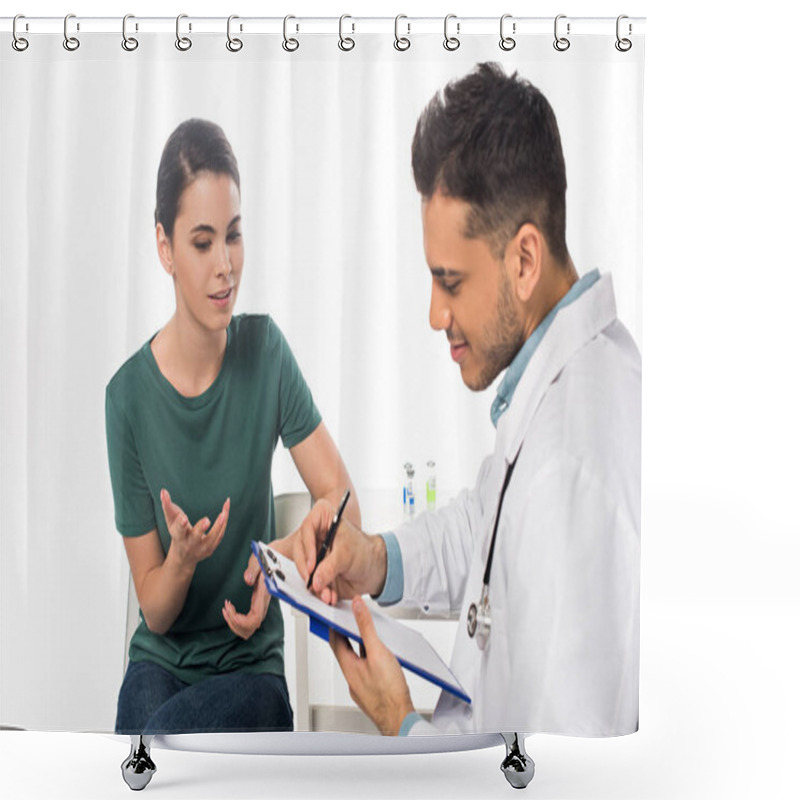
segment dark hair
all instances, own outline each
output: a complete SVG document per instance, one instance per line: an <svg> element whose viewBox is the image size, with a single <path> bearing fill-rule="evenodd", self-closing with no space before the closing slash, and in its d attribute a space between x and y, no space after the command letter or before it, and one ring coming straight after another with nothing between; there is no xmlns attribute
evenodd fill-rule
<svg viewBox="0 0 800 800"><path fill-rule="evenodd" d="M481 63L468 75L450 83L430 101L418 120L412 146L412 164L417 190L428 200L436 191L470 203L471 211L464 236L485 238L496 255L501 257L508 242L525 222L533 222L542 232L555 259L562 264L568 260L565 232L566 222L566 171L556 119L549 102L538 89L515 73L508 77L497 63Z"/></svg>
<svg viewBox="0 0 800 800"><path fill-rule="evenodd" d="M157 180L155 220L156 224L161 223L167 236L171 239L183 191L203 172L229 175L239 189L240 185L238 165L232 149L221 127L210 121L199 119L189 119L180 124L169 137L162 153Z"/></svg>

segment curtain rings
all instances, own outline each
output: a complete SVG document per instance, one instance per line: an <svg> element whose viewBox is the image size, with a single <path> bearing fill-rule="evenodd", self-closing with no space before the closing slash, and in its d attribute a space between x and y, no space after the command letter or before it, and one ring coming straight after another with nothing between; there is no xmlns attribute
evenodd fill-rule
<svg viewBox="0 0 800 800"><path fill-rule="evenodd" d="M396 17L394 29L395 35L394 47L399 51L405 51L409 49L411 45L410 39L406 37L400 37L399 32L399 21L402 19L407 19L406 15L401 14ZM407 23L408 32L410 35L410 23Z"/></svg>
<svg viewBox="0 0 800 800"><path fill-rule="evenodd" d="M64 36L63 47L70 52L77 50L80 45L80 41L75 37L69 35L68 26L69 20L77 18L75 14L67 14L64 19ZM76 29L79 30L79 25Z"/></svg>
<svg viewBox="0 0 800 800"><path fill-rule="evenodd" d="M460 46L460 40L455 36L450 37L448 32L449 24L449 20L457 18L455 14L449 14L445 17L444 24L444 38L443 45L446 50L451 51L457 50ZM456 34L460 33L460 23L456 22Z"/></svg>
<svg viewBox="0 0 800 800"><path fill-rule="evenodd" d="M513 18L511 14L504 14L500 20L500 40L499 45L501 49L507 52L512 50L516 47L516 42L514 38L505 35L504 30L505 20ZM515 23L512 23L512 32L516 34L516 27Z"/></svg>
<svg viewBox="0 0 800 800"><path fill-rule="evenodd" d="M127 24L129 19L134 19L134 15L130 14L126 14L123 18L122 25L122 40L121 45L124 50L131 52L137 49L139 45L138 39L127 34Z"/></svg>
<svg viewBox="0 0 800 800"><path fill-rule="evenodd" d="M228 17L227 24L227 37L226 48L231 52L237 52L241 50L243 46L242 40L238 38L233 38L231 35L231 25L232 21L240 18L236 15L232 15Z"/></svg>
<svg viewBox="0 0 800 800"><path fill-rule="evenodd" d="M568 18L564 14L560 14L555 17L554 26L554 48L560 52L563 52L569 49L571 43L568 38L559 35L559 20ZM566 32L568 36L570 32L570 23L567 21L566 28Z"/></svg>
<svg viewBox="0 0 800 800"><path fill-rule="evenodd" d="M621 26L621 20L628 19L628 15L621 15L617 18L616 25L616 39L615 46L618 51L622 52L626 52L630 50L632 46L631 40L627 38L622 38L620 34ZM628 22L628 34L632 34L632 25Z"/></svg>
<svg viewBox="0 0 800 800"><path fill-rule="evenodd" d="M192 40L188 37L182 35L180 29L181 20L188 18L188 14L179 14L176 19L176 40L175 45L178 50L182 51L186 51L190 49L192 45ZM189 29L191 32L191 25Z"/></svg>
<svg viewBox="0 0 800 800"><path fill-rule="evenodd" d="M338 45L341 50L346 52L352 50L355 46L355 41L350 37L343 37L343 24L345 19L353 19L349 14L343 14L339 20L339 40ZM352 26L352 32L355 32L355 24L351 22Z"/></svg>
<svg viewBox="0 0 800 800"><path fill-rule="evenodd" d="M17 28L18 20L25 19L24 15L18 14L13 18L12 31L12 46L15 51L22 52L28 48L29 44L27 39L18 35Z"/></svg>
<svg viewBox="0 0 800 800"><path fill-rule="evenodd" d="M288 26L289 20L297 19L292 15L288 15L284 18L283 27L283 39L282 46L285 51L290 52L296 51L299 47L299 40L296 38L288 36Z"/></svg>

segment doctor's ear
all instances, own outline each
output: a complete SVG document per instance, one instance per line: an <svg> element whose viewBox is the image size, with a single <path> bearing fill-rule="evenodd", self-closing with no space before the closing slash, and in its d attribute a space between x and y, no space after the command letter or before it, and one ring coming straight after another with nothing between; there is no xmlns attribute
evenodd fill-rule
<svg viewBox="0 0 800 800"><path fill-rule="evenodd" d="M531 223L524 223L509 242L506 248L504 261L516 295L520 301L527 302L539 281L542 270L542 263L545 247L544 237L537 227Z"/></svg>
<svg viewBox="0 0 800 800"><path fill-rule="evenodd" d="M163 225L159 222L156 227L156 233L157 249L160 261L165 271L172 276L174 273L172 258L172 249L171 242L164 229Z"/></svg>

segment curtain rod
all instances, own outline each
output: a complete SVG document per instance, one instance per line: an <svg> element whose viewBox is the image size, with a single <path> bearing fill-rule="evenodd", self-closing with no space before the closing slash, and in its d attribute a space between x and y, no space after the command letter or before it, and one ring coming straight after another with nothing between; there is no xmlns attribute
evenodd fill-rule
<svg viewBox="0 0 800 800"><path fill-rule="evenodd" d="M346 15L342 17L232 17L230 23L227 17L205 17L181 15L181 29L192 34L226 34L229 23L236 34L283 34L286 26L291 34L321 34L398 33L402 36L435 34L442 35L445 29L445 17L363 17ZM517 17L504 14L503 35L553 34L556 23L560 30L571 35L613 35L618 32L620 36L640 35L644 33L646 19L642 17L574 17L559 15L557 24L555 17ZM448 19L448 35L463 36L500 33L501 17L460 17L451 14ZM83 17L70 14L68 21L69 33L122 33L123 17ZM65 33L65 17L40 17L19 15L16 26L17 35ZM129 16L126 25L127 33L175 33L177 21L176 17L143 17ZM14 17L1 17L0 31L11 33L14 26Z"/></svg>

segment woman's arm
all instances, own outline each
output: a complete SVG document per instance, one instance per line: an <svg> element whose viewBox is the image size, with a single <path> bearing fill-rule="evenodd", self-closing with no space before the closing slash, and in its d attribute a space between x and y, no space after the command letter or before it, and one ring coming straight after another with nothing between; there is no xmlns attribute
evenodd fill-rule
<svg viewBox="0 0 800 800"><path fill-rule="evenodd" d="M162 490L161 499L172 542L166 557L156 529L140 537L125 537L124 542L139 603L147 626L152 632L163 635L169 630L182 610L197 562L211 555L221 540L226 528L230 504L227 500L213 527L207 517L202 519L192 527L183 511L172 502L167 492Z"/></svg>
<svg viewBox="0 0 800 800"><path fill-rule="evenodd" d="M337 449L324 424L320 423L314 431L301 442L290 449L290 453L300 474L314 501L324 498L337 508L346 489L350 488L351 496L343 515L360 527L360 510L357 498L345 466ZM247 584L254 587L250 611L246 614L240 613L227 601L223 610L223 615L231 630L239 636L247 639L260 627L266 615L270 599L262 580L259 566L255 556L251 555L244 578Z"/></svg>
<svg viewBox="0 0 800 800"><path fill-rule="evenodd" d="M346 468L337 448L324 423L322 421L313 432L301 442L290 449L290 453L301 476L312 497L312 504L320 499L327 499L335 509L339 504L346 489L350 489L351 495L343 515L358 528L362 527L359 503Z"/></svg>
<svg viewBox="0 0 800 800"><path fill-rule="evenodd" d="M193 568L183 568L168 554L166 558L156 529L140 537L124 537L124 543L134 583L139 604L148 628L154 633L163 634L167 632L179 614L183 607L191 580L194 572Z"/></svg>

